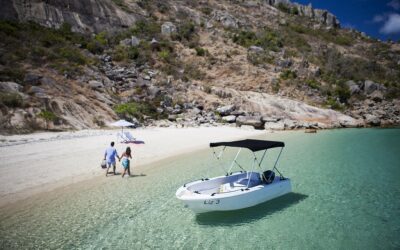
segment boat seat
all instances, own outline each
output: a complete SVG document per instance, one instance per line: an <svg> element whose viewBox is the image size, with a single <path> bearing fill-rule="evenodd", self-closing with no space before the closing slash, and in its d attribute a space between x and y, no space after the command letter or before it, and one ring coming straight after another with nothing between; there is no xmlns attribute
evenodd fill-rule
<svg viewBox="0 0 400 250"><path fill-rule="evenodd" d="M238 186L247 187L247 184L249 184L249 187L253 187L258 185L262 183L261 182L259 179L250 179L250 183L248 178L244 178L242 179L241 179L234 183L235 186Z"/></svg>

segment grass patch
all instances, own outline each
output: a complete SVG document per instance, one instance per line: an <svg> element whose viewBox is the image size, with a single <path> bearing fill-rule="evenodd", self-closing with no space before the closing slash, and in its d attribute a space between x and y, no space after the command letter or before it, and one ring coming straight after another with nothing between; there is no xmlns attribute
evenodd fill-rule
<svg viewBox="0 0 400 250"><path fill-rule="evenodd" d="M21 107L23 106L23 102L22 98L19 94L15 93L0 93L0 103L1 103L8 107L13 108Z"/></svg>
<svg viewBox="0 0 400 250"><path fill-rule="evenodd" d="M195 49L197 57L198 56L204 56L209 53L208 52L206 49L200 47L196 47Z"/></svg>
<svg viewBox="0 0 400 250"><path fill-rule="evenodd" d="M148 102L128 102L130 103L119 104L114 107L114 110L121 118L126 119L136 118L140 121L144 120L145 116L148 116L154 119L160 118L156 108L152 103Z"/></svg>
<svg viewBox="0 0 400 250"><path fill-rule="evenodd" d="M315 79L307 79L305 82L307 85L308 86L313 89L318 89L316 90L320 89L321 84Z"/></svg>
<svg viewBox="0 0 400 250"><path fill-rule="evenodd" d="M297 75L295 71L288 70L284 70L284 71L280 73L280 79L285 80L289 80L297 78Z"/></svg>
<svg viewBox="0 0 400 250"><path fill-rule="evenodd" d="M234 31L234 33L232 37L232 41L242 46L247 48L251 46L257 46L261 47L266 50L278 51L283 45L282 41L278 34L274 31L270 29L265 29L257 33L252 31L244 30L238 30Z"/></svg>

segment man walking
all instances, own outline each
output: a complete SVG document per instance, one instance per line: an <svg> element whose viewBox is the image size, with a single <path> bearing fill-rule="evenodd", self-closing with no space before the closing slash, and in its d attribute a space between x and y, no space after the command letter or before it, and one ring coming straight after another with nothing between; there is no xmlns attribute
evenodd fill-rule
<svg viewBox="0 0 400 250"><path fill-rule="evenodd" d="M116 156L119 160L120 158L115 148L114 147L114 142L111 142L110 147L107 148L105 152L104 159L104 161L105 159L107 164L106 177L107 177L109 169L111 166L112 164L113 168L113 172L115 176L116 172L116 162L115 158Z"/></svg>

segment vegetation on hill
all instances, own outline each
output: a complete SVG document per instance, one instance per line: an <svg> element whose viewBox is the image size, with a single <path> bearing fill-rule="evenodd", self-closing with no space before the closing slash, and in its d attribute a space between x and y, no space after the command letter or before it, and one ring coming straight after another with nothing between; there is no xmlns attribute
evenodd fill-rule
<svg viewBox="0 0 400 250"><path fill-rule="evenodd" d="M271 19L264 19L262 11L249 7L241 1L204 2L192 1L148 1L142 0L132 3L122 0L112 0L114 4L127 13L134 15L140 13L135 24L129 27L112 31L102 31L95 34L85 34L74 32L70 24L64 23L57 29L47 28L31 22L21 23L0 20L0 81L13 81L22 85L25 96L13 93L0 93L0 108L5 107L11 109L37 107L43 110L51 107L47 101L37 101L29 90L32 84L24 80L28 73L34 71L49 71L65 80L56 84L73 85L82 81L86 83L95 78L101 85L109 81L118 86L108 87L101 90L111 101L107 103L114 113L123 118L135 117L140 120L164 118L168 115L156 109L161 107L162 97L147 96L147 86L143 87L135 82L148 71L156 71L158 79L149 82L157 88L171 87L169 95L196 98L187 94L189 87L198 86L208 95L213 95L212 86L218 84L239 90L263 91L307 101L311 104L345 111L352 108L352 103L369 97L357 94L353 95L347 83L350 79L360 86L368 79L380 84L387 89L384 93L387 100L400 97L400 50L391 44L377 41L350 30L328 27L307 17L301 15L299 8L284 4L276 5L277 10L270 11ZM99 81L109 76L104 72L117 67L123 71L130 67L139 73L134 76ZM172 22L177 32L163 35L161 27L166 22ZM80 85L75 93L87 95ZM208 105L216 106L219 100L212 99ZM162 96L166 95L166 91L155 91ZM94 124L104 124L96 117ZM138 44L131 46L132 36ZM98 87L81 84L85 87L95 89Z"/></svg>

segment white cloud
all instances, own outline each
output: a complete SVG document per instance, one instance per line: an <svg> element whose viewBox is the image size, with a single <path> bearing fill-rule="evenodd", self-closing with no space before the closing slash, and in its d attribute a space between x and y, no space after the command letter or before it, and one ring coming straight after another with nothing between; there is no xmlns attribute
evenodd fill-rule
<svg viewBox="0 0 400 250"><path fill-rule="evenodd" d="M399 10L400 8L400 0L394 0L390 1L387 5L391 7L396 10Z"/></svg>
<svg viewBox="0 0 400 250"><path fill-rule="evenodd" d="M390 14L388 17L387 21L385 22L383 26L380 30L381 33L386 34L393 34L400 33L400 15L398 14Z"/></svg>
<svg viewBox="0 0 400 250"><path fill-rule="evenodd" d="M376 23L383 22L385 19L385 15L375 15L372 21L372 22Z"/></svg>

